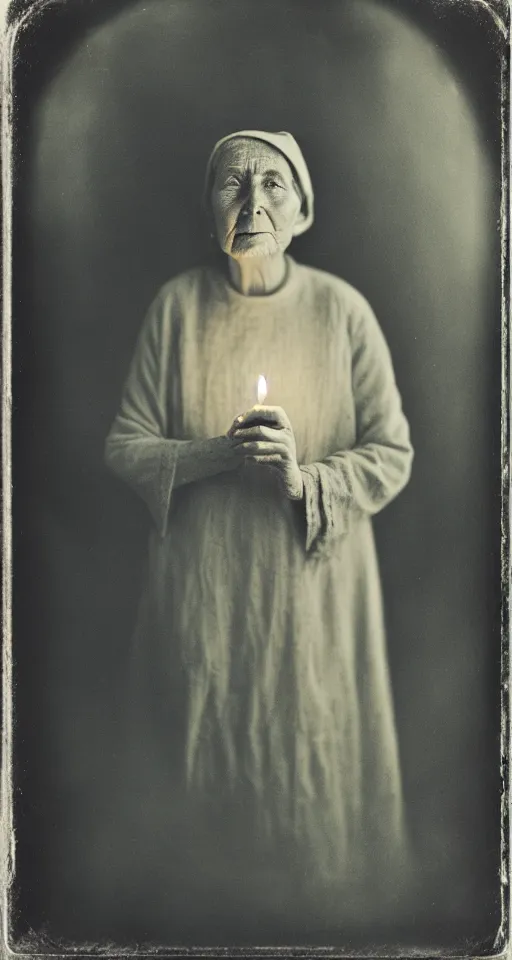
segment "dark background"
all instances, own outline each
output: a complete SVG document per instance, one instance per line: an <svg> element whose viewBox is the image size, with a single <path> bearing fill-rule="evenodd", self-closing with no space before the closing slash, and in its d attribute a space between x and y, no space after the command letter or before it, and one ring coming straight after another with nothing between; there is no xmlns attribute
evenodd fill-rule
<svg viewBox="0 0 512 960"><path fill-rule="evenodd" d="M116 792L117 735L112 700L135 612L147 527L145 509L103 468L102 451L141 319L156 290L168 277L211 256L199 202L204 166L213 141L242 126L292 130L304 149L318 197L315 227L290 248L296 259L343 276L369 297L390 344L416 451L413 480L399 499L376 520L388 619L390 650L408 810L419 854L421 884L405 924L390 916L387 940L445 949L489 950L499 926L500 346L500 61L504 46L488 12L471 3L268 0L149 0L145 3L76 1L40 7L19 34L15 70L15 132L13 357L15 757L17 856L14 936L124 939L128 930L121 878L129 837L123 833L124 796ZM156 891L140 886L139 913L146 940L174 939L157 911L143 918ZM359 945L379 936L362 923Z"/></svg>

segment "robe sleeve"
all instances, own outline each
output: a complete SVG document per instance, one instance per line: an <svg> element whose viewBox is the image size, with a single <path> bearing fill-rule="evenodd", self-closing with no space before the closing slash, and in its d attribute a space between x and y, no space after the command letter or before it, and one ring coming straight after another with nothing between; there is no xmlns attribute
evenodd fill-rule
<svg viewBox="0 0 512 960"><path fill-rule="evenodd" d="M119 411L113 423L105 443L105 460L108 466L146 502L160 536L165 536L170 502L180 441L168 439L167 391L171 346L171 305L164 293L160 292L148 312L141 330L124 388Z"/></svg>
<svg viewBox="0 0 512 960"><path fill-rule="evenodd" d="M352 385L356 418L356 442L352 449L338 451L318 462L302 465L306 519L306 551L311 556L325 556L329 554L336 539L347 531L353 518L373 516L387 505L405 486L410 476L413 456L408 424L403 412L401 398L397 388L389 349L373 311L366 303L351 316L349 326L352 355Z"/></svg>

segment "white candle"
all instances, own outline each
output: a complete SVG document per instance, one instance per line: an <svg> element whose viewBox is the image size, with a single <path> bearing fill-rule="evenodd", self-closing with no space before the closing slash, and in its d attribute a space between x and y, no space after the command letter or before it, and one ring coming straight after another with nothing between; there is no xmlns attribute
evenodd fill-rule
<svg viewBox="0 0 512 960"><path fill-rule="evenodd" d="M260 375L258 379L257 392L258 404L263 404L266 398L268 390L267 389L267 382L265 376Z"/></svg>

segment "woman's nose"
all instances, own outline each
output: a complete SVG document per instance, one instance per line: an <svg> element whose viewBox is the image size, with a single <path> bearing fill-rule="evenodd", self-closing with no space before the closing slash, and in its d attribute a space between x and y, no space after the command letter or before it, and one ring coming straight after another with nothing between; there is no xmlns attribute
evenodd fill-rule
<svg viewBox="0 0 512 960"><path fill-rule="evenodd" d="M252 217L261 215L261 207L252 205L244 205L244 206L241 212L242 216L249 220Z"/></svg>
<svg viewBox="0 0 512 960"><path fill-rule="evenodd" d="M260 191L256 187L251 186L248 191L243 204L242 213L246 216L258 215L262 213Z"/></svg>

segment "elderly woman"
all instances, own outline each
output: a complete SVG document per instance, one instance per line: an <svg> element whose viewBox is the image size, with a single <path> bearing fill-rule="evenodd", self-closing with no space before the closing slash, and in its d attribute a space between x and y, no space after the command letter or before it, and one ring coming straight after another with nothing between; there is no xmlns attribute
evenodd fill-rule
<svg viewBox="0 0 512 960"><path fill-rule="evenodd" d="M344 891L339 911L358 887L366 890L380 862L392 883L404 855L405 833L398 752L387 663L380 583L371 519L401 491L409 477L413 452L388 349L374 314L364 297L340 278L295 262L286 252L293 238L312 226L313 192L304 156L292 135L245 129L222 139L214 148L206 168L205 197L213 231L225 256L225 269L206 267L190 270L165 283L149 309L106 447L107 464L145 500L152 518L146 580L131 655L133 686L149 741L172 773L169 809L183 798L174 822L178 834L187 821L206 823L226 856L221 879L243 849L247 871L258 863L270 884L272 858L306 887ZM266 403L254 404L260 375L266 377Z"/></svg>

